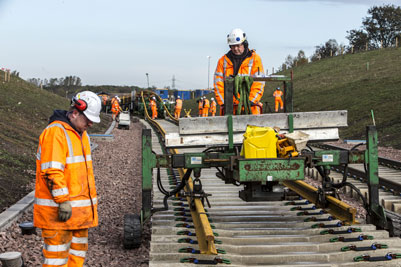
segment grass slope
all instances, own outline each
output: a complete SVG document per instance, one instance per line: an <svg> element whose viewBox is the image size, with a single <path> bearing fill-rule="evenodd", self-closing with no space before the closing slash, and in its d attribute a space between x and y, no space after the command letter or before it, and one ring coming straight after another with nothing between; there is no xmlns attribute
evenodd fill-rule
<svg viewBox="0 0 401 267"><path fill-rule="evenodd" d="M27 193L26 185L35 179L35 161L39 135L47 125L48 119L55 109L68 109L70 101L66 99L36 87L27 83L23 80L15 77L11 77L11 82L4 83L4 73L0 70L0 175L0 212L6 207L13 203ZM101 124L97 125L91 132L104 132L104 129L110 125L110 118L104 117Z"/></svg>
<svg viewBox="0 0 401 267"><path fill-rule="evenodd" d="M401 149L401 135L399 135L401 128L401 48L396 49L385 49L355 54L349 54L326 59L297 67L293 69L294 77L294 112L336 110L348 110L348 127L339 131L342 139L365 139L366 126L372 124L371 110L374 111L375 120L379 135L379 140L382 146L390 146ZM265 91L261 101L264 105L265 110L274 110L274 99L272 95L275 87L282 85L278 83L266 83ZM194 100L186 100L183 106L187 110L191 109L191 116L197 116L197 105ZM289 76L290 72L281 73ZM214 95L208 95L209 99Z"/></svg>

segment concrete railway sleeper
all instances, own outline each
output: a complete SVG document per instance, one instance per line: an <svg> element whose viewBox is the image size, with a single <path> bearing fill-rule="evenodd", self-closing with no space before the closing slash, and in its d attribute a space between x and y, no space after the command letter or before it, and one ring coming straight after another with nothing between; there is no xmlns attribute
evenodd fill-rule
<svg viewBox="0 0 401 267"><path fill-rule="evenodd" d="M183 160L178 157L162 157L158 155L167 153L160 145L160 138L153 131L145 134L151 142L150 146L143 140L143 144L153 148L153 158L157 159L152 184L153 200L149 205L156 208L165 207L165 201L170 209L154 213L150 212L147 218L152 220L152 236L149 266L188 266L188 264L246 266L254 265L285 266L377 266L379 260L385 262L386 266L396 266L400 265L401 241L397 238L390 238L387 231L379 230L372 224L344 221L330 214L330 209L320 206L312 200L296 197L289 194L290 200L245 202L238 197L244 185L234 186L217 177L214 168L203 168L201 173L194 174L195 179L200 179L201 183L195 182L198 191L204 191L204 203L210 202L211 207L205 208L201 200L202 196L197 197L202 207L201 213L193 203L194 182L191 183L192 188L186 194L182 191L166 200L165 195L157 189L162 185L165 191L174 190L180 183L186 171L173 167L184 163L172 161ZM154 129L162 129L164 133L178 132L176 124L162 120L152 121L148 120L149 125L157 123ZM200 216L207 220L210 230L209 235L205 235L199 221ZM202 148L182 148L179 153L202 153ZM210 241L213 241L214 253L208 253ZM141 215L142 221L147 211L143 210Z"/></svg>

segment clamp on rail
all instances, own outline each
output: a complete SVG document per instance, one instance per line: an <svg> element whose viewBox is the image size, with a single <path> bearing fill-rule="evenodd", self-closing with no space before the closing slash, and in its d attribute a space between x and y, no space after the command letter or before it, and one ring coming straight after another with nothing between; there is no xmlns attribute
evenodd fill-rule
<svg viewBox="0 0 401 267"><path fill-rule="evenodd" d="M356 262L365 261L386 261L394 259L398 259L401 258L401 253L392 253L390 252L385 255L386 256L381 256L373 257L369 255L363 255L356 257L354 257L354 261Z"/></svg>
<svg viewBox="0 0 401 267"><path fill-rule="evenodd" d="M216 257L212 260L202 260L190 257L186 258L184 258L180 259L180 262L183 263L188 263L203 264L216 265L220 263L227 264L232 264L230 263L232 262L227 259L222 258L218 257Z"/></svg>
<svg viewBox="0 0 401 267"><path fill-rule="evenodd" d="M366 251L380 249L387 249L389 245L377 243L373 243L371 246L363 247L357 247L356 245L352 245L346 246L341 248L341 251L351 251L349 250L356 251Z"/></svg>

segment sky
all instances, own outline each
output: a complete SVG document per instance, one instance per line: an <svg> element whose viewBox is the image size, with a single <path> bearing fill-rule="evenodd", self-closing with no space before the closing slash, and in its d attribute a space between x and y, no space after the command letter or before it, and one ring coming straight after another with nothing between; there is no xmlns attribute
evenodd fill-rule
<svg viewBox="0 0 401 267"><path fill-rule="evenodd" d="M154 86L161 88L173 85L173 76L175 89L203 89L213 86L213 75L218 59L228 52L227 35L233 28L240 28L246 33L250 48L255 50L261 56L264 67L269 74L283 63L288 55L296 56L302 49L308 58L313 54L316 46L321 45L330 39L336 39L339 44L348 45L347 31L360 28L369 8L386 4L401 6L401 0L386 1L366 0L172 0L39 0L32 1L22 0L0 0L0 67L18 71L23 79L34 78L59 78L72 75L80 77L84 85L132 85L143 87Z"/></svg>

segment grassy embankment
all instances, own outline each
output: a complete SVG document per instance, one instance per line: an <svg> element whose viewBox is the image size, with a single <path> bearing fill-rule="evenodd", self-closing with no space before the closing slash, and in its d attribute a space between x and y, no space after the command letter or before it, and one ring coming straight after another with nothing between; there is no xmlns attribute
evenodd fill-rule
<svg viewBox="0 0 401 267"><path fill-rule="evenodd" d="M4 72L0 71L0 175L0 211L11 203L13 203L27 193L26 185L35 179L35 161L39 135L46 126L49 118L54 109L68 109L70 103L67 99L40 89L16 77L11 77L11 81L4 83ZM107 117L103 117L102 123L95 126L90 132L95 133L104 133L112 120Z"/></svg>
<svg viewBox="0 0 401 267"><path fill-rule="evenodd" d="M381 145L401 149L401 94L401 48L378 50L356 54L349 54L326 59L294 68L294 111L298 112L307 111L343 110L348 110L348 127L339 131L342 139L365 139L365 126L372 124L371 110L373 109ZM268 104L270 108L274 110L274 100L272 96L274 89L279 84L267 83L262 101ZM197 116L197 105L193 99L184 102L183 108L192 109L191 116ZM290 75L288 70L284 75ZM213 95L208 95L209 100Z"/></svg>

